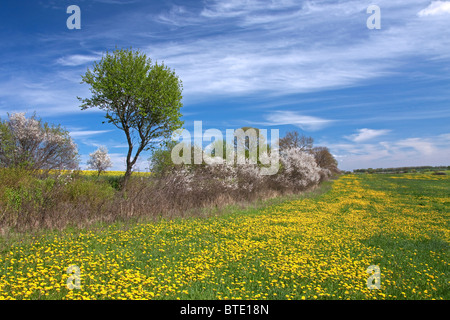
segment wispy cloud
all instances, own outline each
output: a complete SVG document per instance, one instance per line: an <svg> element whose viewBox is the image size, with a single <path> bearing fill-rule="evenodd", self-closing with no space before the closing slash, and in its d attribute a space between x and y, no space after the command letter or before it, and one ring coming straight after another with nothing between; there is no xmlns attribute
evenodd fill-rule
<svg viewBox="0 0 450 320"><path fill-rule="evenodd" d="M450 28L450 22L440 19L423 22L417 14L429 2L416 0L406 3L398 1L379 1L383 14L383 29L376 32L367 29L365 23L367 17L366 10L371 1L321 2L308 1L303 3L291 1L275 1L267 2L250 0L246 1L207 1L196 16L195 11L176 6L166 13L163 23L167 24L173 22L173 27L180 27L180 24L201 26L208 25L208 29L197 27L179 31L186 34L185 40L153 44L146 49L149 54L172 65L182 77L188 95L239 95L263 92L267 95L280 95L354 86L369 80L393 74L405 57L413 56L430 58L447 54L450 43L447 31L441 31L444 25ZM213 33L219 27L222 31L227 25L229 32Z"/></svg>
<svg viewBox="0 0 450 320"><path fill-rule="evenodd" d="M197 25L200 23L195 13L189 10L183 6L173 5L168 11L160 13L154 18L156 22L168 25L179 27Z"/></svg>
<svg viewBox="0 0 450 320"><path fill-rule="evenodd" d="M113 131L111 130L82 130L78 131L70 131L70 135L74 138L93 136L102 134Z"/></svg>
<svg viewBox="0 0 450 320"><path fill-rule="evenodd" d="M242 17L246 17L250 11L252 13L259 12L260 14L263 12L267 12L267 10L279 11L288 9L299 8L298 2L286 0L282 1L275 1L267 2L255 0L248 0L244 1L238 0L233 0L229 1L207 1L200 14L201 16L209 18L229 18L241 16Z"/></svg>
<svg viewBox="0 0 450 320"><path fill-rule="evenodd" d="M88 95L88 89L84 86L79 85L80 77L75 75L70 79L63 80L59 75L53 74L47 74L35 79L31 74L29 78L20 75L11 77L0 82L0 96L2 100L7 102L7 110L0 109L0 115L15 112L21 112L32 113L37 110L39 116L53 116L57 115L78 113L80 110L77 96L83 96ZM99 112L94 109L90 109L85 112ZM72 84L76 81L77 85Z"/></svg>
<svg viewBox="0 0 450 320"><path fill-rule="evenodd" d="M74 54L76 55L71 55L59 58L56 62L61 65L66 66L77 66L82 65L96 61L101 59L102 55L103 54L88 55Z"/></svg>
<svg viewBox="0 0 450 320"><path fill-rule="evenodd" d="M306 131L314 131L322 129L336 121L312 116L303 115L295 112L289 111L274 111L273 113L267 114L263 117L268 121L264 122L259 122L255 124L270 126L293 125L298 127Z"/></svg>
<svg viewBox="0 0 450 320"><path fill-rule="evenodd" d="M356 134L351 135L345 137L348 139L355 142L363 142L386 134L390 132L390 130L384 129L378 130L372 129L365 128L361 129L358 129Z"/></svg>
<svg viewBox="0 0 450 320"><path fill-rule="evenodd" d="M155 60L164 61L180 75L184 85L185 99L204 100L219 96L242 96L250 94L263 94L270 97L357 86L371 80L396 74L407 58L413 56L423 59L448 58L450 42L450 19L442 19L440 15L430 15L425 19L417 14L439 3L439 10L446 10L447 2L438 1L431 4L426 0L398 1L379 0L377 4L382 8L383 29L375 31L366 29L367 8L371 1L310 1L300 2L288 0L280 1L249 1L207 1L194 4L174 5L154 13L143 10L127 11L108 20L94 21L90 32L75 33L69 39L65 33L46 34L46 44L60 43L68 46L76 39L87 53L74 53L70 50L63 50L67 54L55 55L53 59L59 67L80 67L100 59L99 47L110 48L110 43L123 43L125 37L126 43L142 49ZM29 104L33 100L13 89L15 95L25 98ZM79 71L76 76L63 78L79 79Z"/></svg>
<svg viewBox="0 0 450 320"><path fill-rule="evenodd" d="M428 7L418 12L418 16L430 16L446 14L450 14L450 2L446 1L433 1Z"/></svg>

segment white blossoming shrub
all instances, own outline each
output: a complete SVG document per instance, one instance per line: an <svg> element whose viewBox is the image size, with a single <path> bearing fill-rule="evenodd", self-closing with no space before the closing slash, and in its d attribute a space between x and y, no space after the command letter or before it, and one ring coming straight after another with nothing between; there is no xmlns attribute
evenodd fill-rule
<svg viewBox="0 0 450 320"><path fill-rule="evenodd" d="M24 113L16 113L9 116L9 127L11 131L15 136L16 139L20 142L22 146L29 144L32 141L39 139L39 135L41 134L41 130L40 126L39 121L33 118L27 119Z"/></svg>
<svg viewBox="0 0 450 320"><path fill-rule="evenodd" d="M214 189L219 189L227 192L238 189L237 173L235 167L226 163L226 160L221 163L218 162L209 164L186 166L179 166L174 172L176 177L183 177L183 181L190 192L193 190L206 191Z"/></svg>
<svg viewBox="0 0 450 320"><path fill-rule="evenodd" d="M320 182L323 181L327 180L333 175L332 171L326 168L319 168L321 169L319 173L320 175Z"/></svg>
<svg viewBox="0 0 450 320"><path fill-rule="evenodd" d="M275 176L275 180L281 184L286 188L290 188L296 190L302 190L320 182L322 169L317 165L314 156L297 148L287 148L281 153L280 160L282 167L279 173Z"/></svg>
<svg viewBox="0 0 450 320"><path fill-rule="evenodd" d="M90 157L87 163L89 169L93 169L97 171L100 176L101 172L105 171L109 168L112 167L112 163L110 157L109 157L107 148L103 146L101 146L95 151L89 155Z"/></svg>
<svg viewBox="0 0 450 320"><path fill-rule="evenodd" d="M192 191L192 183L194 175L187 167L183 166L177 166L171 173L166 175L163 181L163 186L160 186L164 189L169 189L177 193L183 193Z"/></svg>
<svg viewBox="0 0 450 320"><path fill-rule="evenodd" d="M204 203L211 203L221 196L228 196L234 199L251 199L263 192L292 192L301 191L315 185L331 176L330 170L319 168L313 155L298 148L290 148L283 151L280 155L280 170L275 175L262 175L262 164L253 164L247 158L237 163L227 163L226 159L208 158L202 165L176 165L170 173L164 176L162 188L166 193L170 194L170 199L177 199L178 203L186 200L195 201L199 204Z"/></svg>
<svg viewBox="0 0 450 320"><path fill-rule="evenodd" d="M261 170L259 166L251 163L246 159L245 163L236 165L238 180L239 188L241 191L255 192L263 186L264 177L261 173Z"/></svg>
<svg viewBox="0 0 450 320"><path fill-rule="evenodd" d="M221 163L216 163L207 165L201 168L202 176L204 177L203 182L204 186L209 185L212 183L225 192L231 192L239 188L238 181L238 173L235 167L231 164L228 164L225 160Z"/></svg>
<svg viewBox="0 0 450 320"><path fill-rule="evenodd" d="M21 166L30 169L76 169L78 166L78 157L77 148L67 131L58 126L50 125L39 120L34 117L26 118L24 113L16 113L9 116L9 120L0 122L0 167L16 167Z"/></svg>
<svg viewBox="0 0 450 320"><path fill-rule="evenodd" d="M232 196L235 198L241 197L246 198L248 194L257 192L263 185L263 178L257 165L246 162L238 165L228 163L224 160L210 159L209 164L182 166L178 166L169 174L164 178L165 184L164 189L170 190L174 197L184 196L201 201L208 199L211 201L216 198L223 196Z"/></svg>

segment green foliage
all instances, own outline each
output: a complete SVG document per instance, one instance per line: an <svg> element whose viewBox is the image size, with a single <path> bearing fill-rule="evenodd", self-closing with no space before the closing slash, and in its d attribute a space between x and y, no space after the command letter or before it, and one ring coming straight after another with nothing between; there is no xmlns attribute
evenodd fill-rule
<svg viewBox="0 0 450 320"><path fill-rule="evenodd" d="M222 149L222 158L225 159L226 159L227 152L230 150L230 151L234 150L234 146L229 144L226 140L226 139L221 140L223 141L217 140L212 143L211 150L211 156L215 157L220 155L218 154L220 154L219 150Z"/></svg>
<svg viewBox="0 0 450 320"><path fill-rule="evenodd" d="M70 202L75 204L84 203L98 204L104 201L112 200L116 191L112 184L108 181L100 181L86 176L73 178L73 175L53 175L45 177L40 176L28 170L18 168L0 169L0 208L5 212L11 211L18 213L33 210L39 211L48 208L57 203ZM111 177L118 180L118 177Z"/></svg>
<svg viewBox="0 0 450 320"><path fill-rule="evenodd" d="M260 159L261 154L267 151L270 153L270 145L266 143L266 138L262 135L259 128L249 127L241 127L240 129L236 130L235 134L236 136L233 141L233 149L235 153L239 153L239 144L243 142L244 151L244 158L256 160L257 164L261 164ZM225 152L227 149L226 145L224 145L224 159L225 157ZM238 140L243 138L243 141ZM243 134L243 136L239 135Z"/></svg>
<svg viewBox="0 0 450 320"><path fill-rule="evenodd" d="M121 178L120 176L107 176L102 178L108 182L111 187L116 190L120 190L120 186Z"/></svg>
<svg viewBox="0 0 450 320"><path fill-rule="evenodd" d="M86 83L91 86L92 98L78 99L84 103L80 106L83 110L92 107L96 107L105 111L107 122L112 124L125 133L129 149L127 155L125 180L131 175L132 168L141 152L152 148L152 142L163 137L167 139L174 131L182 126L180 109L182 105L181 101L182 84L175 72L163 64L153 63L144 53L130 49L117 49L112 53L108 53L97 63L82 76L82 83Z"/></svg>
<svg viewBox="0 0 450 320"><path fill-rule="evenodd" d="M414 173L420 173L433 171L440 170L438 171L448 170L449 167L445 166L416 166L414 167L407 167L385 168L380 168L372 169L374 168L362 169L354 169L353 172L356 173L381 173L385 174L388 173L392 174L401 173L405 173L409 172Z"/></svg>
<svg viewBox="0 0 450 320"><path fill-rule="evenodd" d="M74 202L87 201L91 203L95 202L99 202L107 200L112 200L115 194L115 191L113 187L107 183L81 178L83 179L76 179L67 184L64 191L65 195L69 200Z"/></svg>
<svg viewBox="0 0 450 320"><path fill-rule="evenodd" d="M46 203L46 195L50 193L55 184L55 179L50 177L42 179L24 174L20 180L16 180L16 182L9 185L5 185L1 190L0 197L0 202L5 205L6 210L11 209L17 212L21 211L24 203L26 203L36 209L43 207ZM13 170L16 172L19 170Z"/></svg>
<svg viewBox="0 0 450 320"><path fill-rule="evenodd" d="M0 168L3 167L3 168L8 166L10 162L14 161L16 147L14 142L14 138L13 134L10 129L7 121L0 121Z"/></svg>
<svg viewBox="0 0 450 320"><path fill-rule="evenodd" d="M171 158L171 153L174 146L179 143L175 141L168 141L164 143L162 148L154 150L150 158L148 159L150 163L150 171L157 175L162 175L170 171L175 166Z"/></svg>
<svg viewBox="0 0 450 320"><path fill-rule="evenodd" d="M14 167L16 168L0 168L0 192L2 192L5 187L17 187L22 184L25 183L33 178L33 176L30 171L26 170L22 168Z"/></svg>

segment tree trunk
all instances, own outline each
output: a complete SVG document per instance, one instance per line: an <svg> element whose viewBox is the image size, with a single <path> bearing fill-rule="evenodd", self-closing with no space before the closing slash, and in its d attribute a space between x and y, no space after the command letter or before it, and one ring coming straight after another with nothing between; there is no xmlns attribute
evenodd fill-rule
<svg viewBox="0 0 450 320"><path fill-rule="evenodd" d="M124 131L126 135L127 140L129 149L128 149L126 161L126 171L120 185L120 189L123 190L126 186L128 182L132 172L132 168L133 164L131 160L133 145L130 133L128 127L124 126Z"/></svg>
<svg viewBox="0 0 450 320"><path fill-rule="evenodd" d="M128 127L125 131L129 148L127 155L126 164L127 168L126 169L125 175L122 180L121 189L124 189L129 180L130 177L132 173L132 168L136 162L138 158L138 157L143 150L146 144L141 132L139 132L141 139L139 147L136 152L132 160L132 157L133 145L130 133Z"/></svg>
<svg viewBox="0 0 450 320"><path fill-rule="evenodd" d="M122 180L120 189L123 190L126 186L128 182L131 175L132 171L131 172L132 167L128 162L127 164L127 168L124 176Z"/></svg>

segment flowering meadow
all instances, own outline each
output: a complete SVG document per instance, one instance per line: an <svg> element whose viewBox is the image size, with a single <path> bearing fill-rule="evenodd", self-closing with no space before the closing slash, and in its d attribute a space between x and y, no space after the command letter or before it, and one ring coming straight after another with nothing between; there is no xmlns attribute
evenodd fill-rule
<svg viewBox="0 0 450 320"><path fill-rule="evenodd" d="M209 218L181 218L121 226L117 224L102 229L70 230L63 232L50 232L11 243L0 243L0 299L281 299L449 299L448 257L450 234L449 229L450 177L426 174L372 175L342 175L325 194L299 198L257 209L244 209ZM368 289L367 280L370 275L366 271L370 265L378 265L381 272L380 289ZM80 269L80 288L67 289L67 281L70 276L66 268L74 264Z"/></svg>

